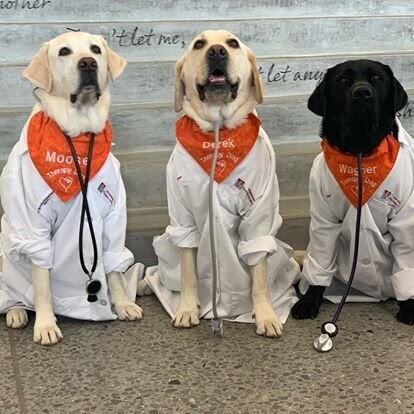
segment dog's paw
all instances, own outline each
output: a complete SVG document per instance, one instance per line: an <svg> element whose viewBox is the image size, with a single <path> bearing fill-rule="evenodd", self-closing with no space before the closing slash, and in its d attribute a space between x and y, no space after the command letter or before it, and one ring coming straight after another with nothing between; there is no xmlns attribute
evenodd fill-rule
<svg viewBox="0 0 414 414"><path fill-rule="evenodd" d="M197 303L191 304L184 303L180 303L180 304L176 313L171 322L174 327L179 328L189 328L193 326L199 325L199 312L198 308Z"/></svg>
<svg viewBox="0 0 414 414"><path fill-rule="evenodd" d="M317 306L317 304L299 300L292 308L292 314L293 318L298 319L313 319L318 316L319 310L319 306Z"/></svg>
<svg viewBox="0 0 414 414"><path fill-rule="evenodd" d="M414 325L414 299L408 299L410 300L403 301L399 301L398 303L400 308L396 316L398 321L409 325Z"/></svg>
<svg viewBox="0 0 414 414"><path fill-rule="evenodd" d="M34 326L34 333L33 338L34 342L43 345L53 345L57 343L63 339L63 336L56 322L54 317L52 318L45 318L39 319L37 316Z"/></svg>
<svg viewBox="0 0 414 414"><path fill-rule="evenodd" d="M153 293L152 289L149 286L145 279L143 279L139 281L137 285L137 296L143 296L152 295Z"/></svg>
<svg viewBox="0 0 414 414"><path fill-rule="evenodd" d="M119 319L123 321L131 321L140 320L143 315L143 311L141 307L132 301L127 301L123 302L114 304L115 311Z"/></svg>
<svg viewBox="0 0 414 414"><path fill-rule="evenodd" d="M6 315L6 323L9 328L12 328L17 329L22 328L26 326L28 322L28 315L26 310L22 308L13 308L8 311Z"/></svg>
<svg viewBox="0 0 414 414"><path fill-rule="evenodd" d="M293 306L291 311L293 318L298 319L314 319L318 315L319 311L323 298L323 294L326 288L322 286L310 286L308 290L302 298Z"/></svg>
<svg viewBox="0 0 414 414"><path fill-rule="evenodd" d="M256 334L267 337L277 337L282 335L283 327L282 323L275 313L273 309L269 304L265 306L261 306L256 308L254 312L254 317L256 321Z"/></svg>

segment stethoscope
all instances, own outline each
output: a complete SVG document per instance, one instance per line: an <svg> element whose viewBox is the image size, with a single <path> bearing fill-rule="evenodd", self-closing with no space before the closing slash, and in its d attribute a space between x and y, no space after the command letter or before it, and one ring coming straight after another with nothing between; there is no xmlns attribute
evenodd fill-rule
<svg viewBox="0 0 414 414"><path fill-rule="evenodd" d="M97 302L97 295L102 287L102 283L98 280L92 278L96 269L98 256L96 239L95 235L87 197L87 192L89 181L92 156L95 134L91 133L89 142L87 163L86 167L85 178L83 179L79 162L78 157L71 138L67 134L63 133L71 151L74 162L77 175L81 189L82 197L82 203L79 232L79 253L80 263L83 271L86 275L88 279L86 283L87 302ZM83 253L83 233L85 214L86 214L92 242L93 250L93 262L90 270L88 270L85 264ZM32 91L33 95L38 102L41 103L41 99L37 96L36 91L41 88L35 87ZM67 28L70 30L77 31L72 29Z"/></svg>
<svg viewBox="0 0 414 414"><path fill-rule="evenodd" d="M313 345L318 352L329 352L333 347L333 343L332 338L338 334L338 330L337 321L342 311L345 302L350 290L355 274L357 264L358 252L359 248L360 230L362 203L363 184L362 169L362 153L357 153L357 160L358 184L358 190L357 211L355 227L355 238L352 265L349 278L344 292L332 319L322 324L321 329L321 334L314 341Z"/></svg>
<svg viewBox="0 0 414 414"><path fill-rule="evenodd" d="M220 121L213 121L215 143L212 164L210 172L209 191L209 221L210 243L213 276L212 281L212 305L213 317L211 320L211 326L213 335L218 334L223 337L224 330L222 318L218 317L217 306L217 288L219 272L218 259L216 245L215 219L214 210L214 202L213 198L214 194L214 178L219 148L219 137Z"/></svg>
<svg viewBox="0 0 414 414"><path fill-rule="evenodd" d="M88 153L85 176L83 179L77 154L73 144L72 140L68 135L64 134L72 154L76 169L77 175L81 189L82 197L82 202L79 232L79 253L80 263L83 271L86 275L88 279L86 283L87 302L96 302L98 292L102 289L102 284L99 280L92 278L96 269L98 256L96 239L87 197L87 192L89 181L92 156L95 134L91 132L88 149ZM87 220L92 242L93 250L93 262L90 270L87 268L84 260L83 249L83 232L85 217L86 213Z"/></svg>

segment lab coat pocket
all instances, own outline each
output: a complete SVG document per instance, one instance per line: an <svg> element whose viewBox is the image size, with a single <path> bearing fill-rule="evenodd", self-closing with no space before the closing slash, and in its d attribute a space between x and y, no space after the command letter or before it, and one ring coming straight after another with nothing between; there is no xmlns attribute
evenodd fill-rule
<svg viewBox="0 0 414 414"><path fill-rule="evenodd" d="M385 201L379 200L373 197L369 202L369 210L382 235L388 232L388 222L390 218L394 215L393 209L388 205L387 205Z"/></svg>
<svg viewBox="0 0 414 414"><path fill-rule="evenodd" d="M234 189L226 185L223 185L218 187L217 193L219 202L221 206L225 212L232 216L238 216L243 215L248 208L249 207L241 195L239 190L235 187Z"/></svg>

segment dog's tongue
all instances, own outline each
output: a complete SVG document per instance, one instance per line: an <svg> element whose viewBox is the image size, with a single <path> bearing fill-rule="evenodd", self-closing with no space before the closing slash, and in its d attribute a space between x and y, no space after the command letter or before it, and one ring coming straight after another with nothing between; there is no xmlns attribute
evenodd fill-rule
<svg viewBox="0 0 414 414"><path fill-rule="evenodd" d="M222 84L226 83L226 77L222 75L210 75L208 79L209 83L218 84Z"/></svg>

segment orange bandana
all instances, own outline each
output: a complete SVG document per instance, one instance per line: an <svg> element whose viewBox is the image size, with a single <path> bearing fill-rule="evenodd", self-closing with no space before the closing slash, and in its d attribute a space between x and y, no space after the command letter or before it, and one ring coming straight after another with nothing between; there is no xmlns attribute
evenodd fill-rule
<svg viewBox="0 0 414 414"><path fill-rule="evenodd" d="M80 185L76 171L75 164L69 146L63 133L57 123L42 112L39 112L32 117L29 125L27 135L27 140L28 148L31 159L39 173L49 186L64 203L69 200L80 191ZM110 152L112 140L112 129L108 120L103 131L95 135L90 172L90 181L100 169L106 160ZM84 133L72 139L78 158L83 176L86 172L87 156L90 137L90 133Z"/></svg>
<svg viewBox="0 0 414 414"><path fill-rule="evenodd" d="M219 139L219 149L216 167L214 177L219 184L236 168L249 152L255 143L257 138L261 122L254 114L250 114L245 122L233 129L228 129L225 127L220 128ZM211 169L213 158L215 140L213 131L203 132L194 120L185 115L180 118L176 123L176 133L177 139L204 170L209 174Z"/></svg>
<svg viewBox="0 0 414 414"><path fill-rule="evenodd" d="M362 205L364 205L373 195L392 169L396 161L400 146L397 140L390 134L383 138L379 145L372 150L368 155L364 155L362 159L363 193ZM349 201L357 208L358 188L357 165L357 159L356 155L341 152L337 147L331 146L325 137L321 144L325 159L329 169L343 192Z"/></svg>

